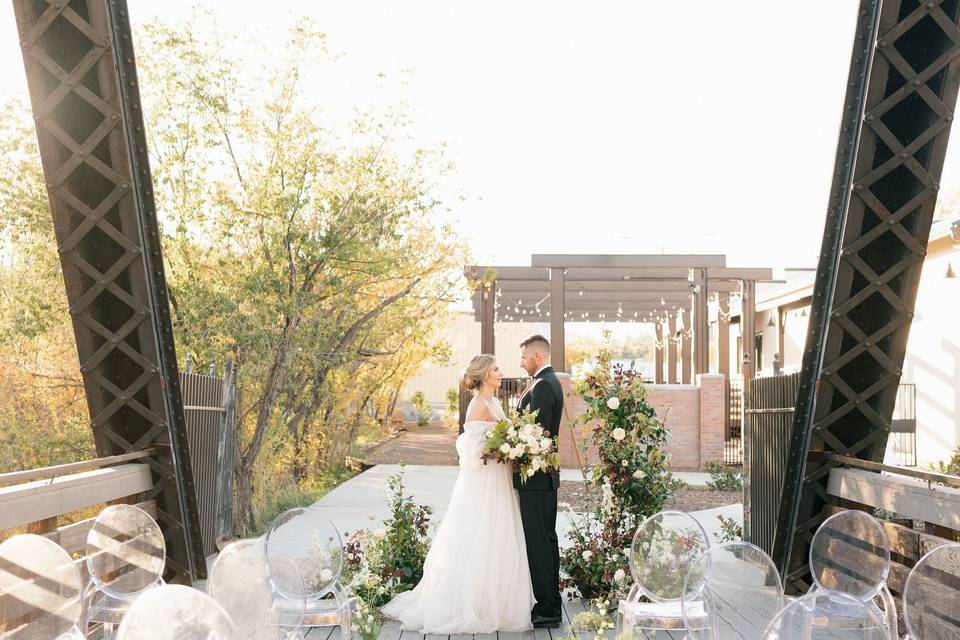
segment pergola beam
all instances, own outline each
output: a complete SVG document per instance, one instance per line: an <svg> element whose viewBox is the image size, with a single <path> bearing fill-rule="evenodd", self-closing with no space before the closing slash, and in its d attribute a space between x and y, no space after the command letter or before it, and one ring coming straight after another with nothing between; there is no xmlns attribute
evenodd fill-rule
<svg viewBox="0 0 960 640"><path fill-rule="evenodd" d="M576 255L534 254L531 259L531 265L535 267L563 268L576 267L597 268L595 267L611 268L680 267L684 268L701 267L726 267L726 259L725 255L687 255L681 254L655 255Z"/></svg>
<svg viewBox="0 0 960 640"><path fill-rule="evenodd" d="M689 292L692 286L691 282L685 278L681 279L659 280L572 280L566 275L565 280L565 291L575 293L581 290L599 292L618 292L645 291L668 292ZM498 289L504 293L518 291L546 294L551 291L549 281L527 280L512 280L502 281L498 280ZM739 282L721 281L710 281L710 292L740 292Z"/></svg>

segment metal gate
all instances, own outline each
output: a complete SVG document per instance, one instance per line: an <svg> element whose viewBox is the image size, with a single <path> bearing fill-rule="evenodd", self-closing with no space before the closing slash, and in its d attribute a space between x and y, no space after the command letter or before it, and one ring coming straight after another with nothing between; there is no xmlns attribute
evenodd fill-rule
<svg viewBox="0 0 960 640"><path fill-rule="evenodd" d="M726 423L724 443L724 462L728 465L742 465L744 461L742 432L743 420L743 379L733 379L727 378L726 407Z"/></svg>
<svg viewBox="0 0 960 640"><path fill-rule="evenodd" d="M751 381L744 411L746 437L745 442L747 468L744 477L744 538L770 553L773 547L775 529L788 453L794 409L799 381L799 373L785 375L757 378Z"/></svg>

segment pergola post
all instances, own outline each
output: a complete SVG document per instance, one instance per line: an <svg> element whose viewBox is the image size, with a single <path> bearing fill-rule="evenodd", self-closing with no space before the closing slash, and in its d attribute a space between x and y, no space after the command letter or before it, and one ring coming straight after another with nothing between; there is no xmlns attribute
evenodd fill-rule
<svg viewBox="0 0 960 640"><path fill-rule="evenodd" d="M565 325L564 321L565 311L565 270L561 268L550 268L550 287L551 295L550 299L551 351L551 362L556 371L566 371L565 362Z"/></svg>
<svg viewBox="0 0 960 640"><path fill-rule="evenodd" d="M663 369L664 363L664 343L662 323L658 321L654 323L655 333L655 382L658 384L664 384L664 373Z"/></svg>
<svg viewBox="0 0 960 640"><path fill-rule="evenodd" d="M482 283L478 285L479 293L481 301L481 353L488 354L494 354L495 350L495 333L494 328L495 312L495 301L496 281L488 283Z"/></svg>
<svg viewBox="0 0 960 640"><path fill-rule="evenodd" d="M743 350L743 363L742 368L744 384L744 394L746 394L749 387L750 380L754 377L755 371L756 343L756 321L755 280L742 280L741 317L741 339Z"/></svg>
<svg viewBox="0 0 960 640"><path fill-rule="evenodd" d="M784 307L776 307L778 339L778 345L779 363L782 371L785 364L785 332L786 310Z"/></svg>
<svg viewBox="0 0 960 640"><path fill-rule="evenodd" d="M677 321L676 316L671 315L668 321L667 349L668 353L667 380L667 384L675 384L679 383L679 378L677 368L677 344L676 340L677 326Z"/></svg>
<svg viewBox="0 0 960 640"><path fill-rule="evenodd" d="M691 374L692 368L692 340L690 336L690 329L691 325L690 312L685 312L682 316L681 324L682 332L682 345L681 382L684 384L690 384L692 380Z"/></svg>
<svg viewBox="0 0 960 640"><path fill-rule="evenodd" d="M709 373L709 342L710 338L709 331L708 304L708 277L706 268L697 268L691 270L693 274L693 290L691 300L691 305L693 316L693 331L694 373L698 374Z"/></svg>
<svg viewBox="0 0 960 640"><path fill-rule="evenodd" d="M730 369L730 359L729 348L730 344L729 327L729 293L718 293L718 347L717 351L718 355L718 372L724 375L729 379Z"/></svg>

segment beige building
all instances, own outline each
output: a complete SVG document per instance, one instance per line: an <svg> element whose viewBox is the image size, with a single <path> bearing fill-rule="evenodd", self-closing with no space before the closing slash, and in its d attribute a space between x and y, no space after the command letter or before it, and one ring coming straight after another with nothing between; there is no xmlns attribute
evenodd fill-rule
<svg viewBox="0 0 960 640"><path fill-rule="evenodd" d="M459 375L473 356L480 353L480 323L476 321L474 311L454 311L454 317L446 330L446 338L450 344L453 361L445 365L431 362L427 362L421 372L407 383L400 398L407 401L415 391L422 391L430 403L439 408L446 406L447 390L457 388ZM549 323L497 323L495 349L499 364L505 377L521 377L527 375L520 369L519 342L535 333L549 336Z"/></svg>
<svg viewBox="0 0 960 640"><path fill-rule="evenodd" d="M908 416L915 407L916 429L915 450L911 451L913 438L906 434L892 435L886 462L924 466L949 457L952 450L960 444L960 323L956 319L960 303L960 218L955 214L934 221L920 283L901 381L901 391L895 416ZM755 347L758 375L773 375L775 358L779 356L782 372L799 370L806 337L815 272L811 270L787 270L784 284L758 285ZM742 352L739 324L731 326L731 371L738 371Z"/></svg>

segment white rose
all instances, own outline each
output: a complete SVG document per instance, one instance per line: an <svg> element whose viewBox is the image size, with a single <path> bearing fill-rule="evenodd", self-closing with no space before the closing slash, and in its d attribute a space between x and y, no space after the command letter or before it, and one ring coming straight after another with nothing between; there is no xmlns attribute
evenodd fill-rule
<svg viewBox="0 0 960 640"><path fill-rule="evenodd" d="M374 536L379 539L385 538L386 534L386 533L385 529L381 528L379 528L374 531Z"/></svg>
<svg viewBox="0 0 960 640"><path fill-rule="evenodd" d="M527 470L527 475L528 477L532 477L536 473L536 469L532 468L531 468Z"/></svg>
<svg viewBox="0 0 960 640"><path fill-rule="evenodd" d="M508 428L507 433L511 438L516 436L517 432L515 428L515 427L512 426Z"/></svg>
<svg viewBox="0 0 960 640"><path fill-rule="evenodd" d="M616 410L620 406L620 402L617 396L613 396L607 400L607 407L612 410Z"/></svg>
<svg viewBox="0 0 960 640"><path fill-rule="evenodd" d="M552 445L552 440L548 438L543 438L540 442L540 446L542 450L547 451L545 450L549 450Z"/></svg>
<svg viewBox="0 0 960 640"><path fill-rule="evenodd" d="M507 454L510 452L511 448L509 444L507 443L503 443L499 448L499 449L502 453Z"/></svg>
<svg viewBox="0 0 960 640"><path fill-rule="evenodd" d="M621 461L621 466L626 467L628 466L628 461L629 460L625 459Z"/></svg>
<svg viewBox="0 0 960 640"><path fill-rule="evenodd" d="M535 455L540 453L540 446L537 441L533 441L527 445L528 452Z"/></svg>
<svg viewBox="0 0 960 640"><path fill-rule="evenodd" d="M518 447L511 449L509 455L509 459L516 459L522 456L524 452L524 450L522 446Z"/></svg>
<svg viewBox="0 0 960 640"><path fill-rule="evenodd" d="M589 561L592 557L593 556L593 552L589 550L586 550L582 552L582 557L585 561Z"/></svg>
<svg viewBox="0 0 960 640"><path fill-rule="evenodd" d="M633 473L633 477L637 479L642 479L646 476L645 472L640 469L638 469Z"/></svg>
<svg viewBox="0 0 960 640"><path fill-rule="evenodd" d="M612 438L617 441L621 441L625 438L626 434L625 430L619 427L614 429L611 433Z"/></svg>
<svg viewBox="0 0 960 640"><path fill-rule="evenodd" d="M619 569L615 572L614 577L615 582L619 582L623 581L626 575L623 569Z"/></svg>
<svg viewBox="0 0 960 640"><path fill-rule="evenodd" d="M333 579L333 574L332 570L326 568L321 570L320 574L320 578L323 582L327 582Z"/></svg>

